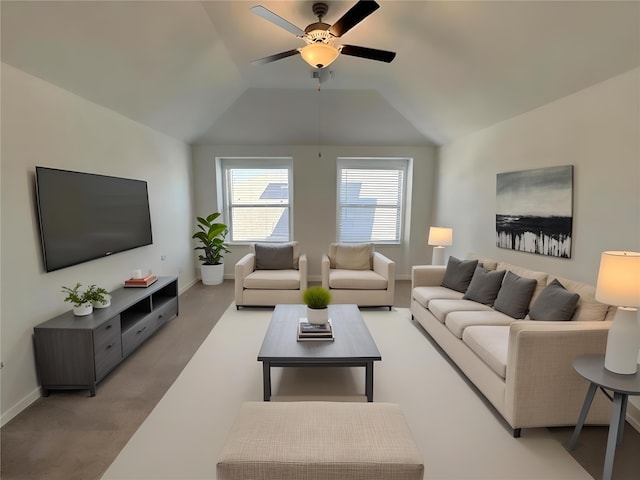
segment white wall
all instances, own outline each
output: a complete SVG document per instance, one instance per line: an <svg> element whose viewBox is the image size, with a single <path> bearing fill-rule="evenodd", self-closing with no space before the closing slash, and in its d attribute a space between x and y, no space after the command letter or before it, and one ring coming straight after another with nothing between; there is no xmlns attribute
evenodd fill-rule
<svg viewBox="0 0 640 480"><path fill-rule="evenodd" d="M436 216L439 222L454 227L454 245L446 253L461 257L471 250L487 256L596 285L601 251L620 250L640 251L640 68L626 73L564 98L446 145L440 151ZM496 173L567 164L574 165L573 249L572 259L560 259L496 248L495 243ZM640 425L640 414L635 411L636 426ZM635 398L630 400L640 409L640 401Z"/></svg>
<svg viewBox="0 0 640 480"><path fill-rule="evenodd" d="M294 239L301 243L301 249L308 255L310 280L320 280L321 255L327 251L329 243L336 241L336 158L341 157L404 157L413 158L413 177L412 200L404 243L399 246L379 246L375 248L396 262L398 278L409 278L411 265L431 262L426 241L426 233L431 220L436 154L434 147L378 147L322 146L322 157L318 158L318 146L245 146L222 146L200 145L193 147L196 210L200 216L219 210L217 199L215 161L216 157L285 156L293 158L293 209ZM248 251L248 245L231 245L232 253L225 256L225 277L232 278L234 263Z"/></svg>
<svg viewBox="0 0 640 480"><path fill-rule="evenodd" d="M180 290L196 281L190 237L193 225L192 171L189 147L183 143L159 133L10 66L2 63L1 226L1 359L4 365L0 372L2 424L9 420L40 395L36 374L32 341L33 326L71 308L63 302L62 285L72 286L77 282L87 285L94 283L109 290L119 287L135 267L162 275L179 275ZM34 173L36 165L145 180L148 182L154 244L54 272L44 273L35 205Z"/></svg>

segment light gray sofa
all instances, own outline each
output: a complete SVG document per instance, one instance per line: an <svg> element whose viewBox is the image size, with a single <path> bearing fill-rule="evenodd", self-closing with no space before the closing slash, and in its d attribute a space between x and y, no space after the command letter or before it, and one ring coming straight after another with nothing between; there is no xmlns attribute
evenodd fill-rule
<svg viewBox="0 0 640 480"><path fill-rule="evenodd" d="M517 319L482 303L462 298L467 294L442 286L447 266L414 266L412 270L412 288L411 311L414 318L504 418L518 438L522 428L575 425L589 384L574 371L572 364L576 356L591 353L604 353L608 329L615 313L615 308L595 301L595 287L586 284L501 262L471 254L467 259L476 259L489 272L510 271L503 279L499 289L504 289L507 275L513 279L536 279L528 308L545 309L551 302L545 302L546 294L553 289L543 290L557 278L568 292L574 292L580 295L575 312L568 321L555 321L551 318L532 320L529 315L522 319ZM611 405L605 395L598 391L587 418L587 424L609 424ZM511 290L505 290L501 296L501 307L511 301L508 295ZM545 295L536 303L544 290Z"/></svg>

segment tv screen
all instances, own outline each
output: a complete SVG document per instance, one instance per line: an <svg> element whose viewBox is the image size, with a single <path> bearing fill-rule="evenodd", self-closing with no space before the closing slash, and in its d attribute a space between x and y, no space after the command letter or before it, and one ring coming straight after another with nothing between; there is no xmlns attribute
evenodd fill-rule
<svg viewBox="0 0 640 480"><path fill-rule="evenodd" d="M152 244L152 234L147 185L144 181L42 167L36 167L36 189L39 221L45 269L49 272L138 247Z"/></svg>

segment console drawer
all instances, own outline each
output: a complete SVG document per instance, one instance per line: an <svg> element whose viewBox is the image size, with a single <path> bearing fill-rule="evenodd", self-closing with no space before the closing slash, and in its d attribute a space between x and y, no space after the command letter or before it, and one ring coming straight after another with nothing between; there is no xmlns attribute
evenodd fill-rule
<svg viewBox="0 0 640 480"><path fill-rule="evenodd" d="M122 352L124 357L128 356L133 351L156 331L157 327L157 322L156 320L157 314L153 313L148 315L139 321L129 329L122 334Z"/></svg>
<svg viewBox="0 0 640 480"><path fill-rule="evenodd" d="M163 304L153 311L151 315L155 317L157 326L159 327L163 325L176 315L177 315L178 311L178 302L177 298L173 298Z"/></svg>
<svg viewBox="0 0 640 480"><path fill-rule="evenodd" d="M122 358L121 332L120 325L120 315L117 315L99 327L94 332L94 349L95 375L96 381L100 380L116 366Z"/></svg>

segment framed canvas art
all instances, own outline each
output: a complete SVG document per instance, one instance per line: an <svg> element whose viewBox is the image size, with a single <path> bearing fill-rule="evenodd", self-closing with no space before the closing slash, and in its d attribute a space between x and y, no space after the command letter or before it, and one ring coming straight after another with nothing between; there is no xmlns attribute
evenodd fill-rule
<svg viewBox="0 0 640 480"><path fill-rule="evenodd" d="M496 191L496 247L544 255L566 258L571 258L573 186L573 165L562 166L503 173L497 174Z"/></svg>

